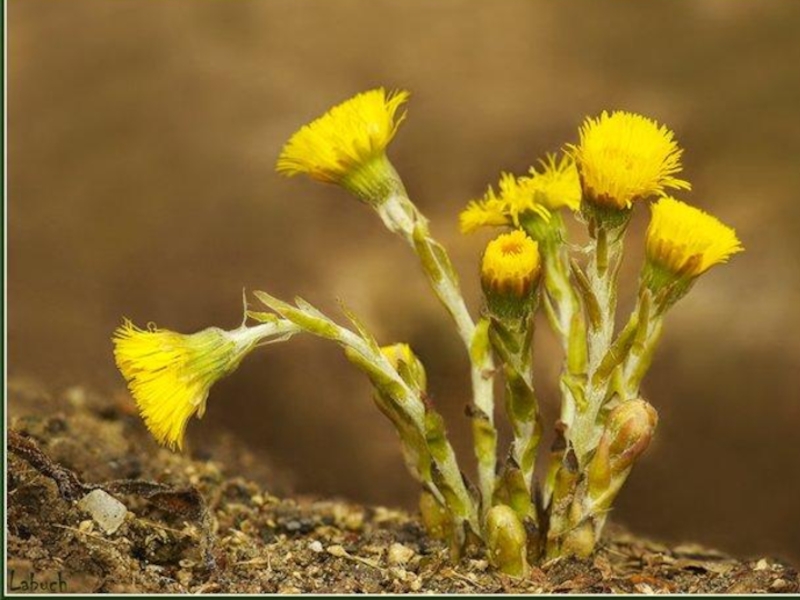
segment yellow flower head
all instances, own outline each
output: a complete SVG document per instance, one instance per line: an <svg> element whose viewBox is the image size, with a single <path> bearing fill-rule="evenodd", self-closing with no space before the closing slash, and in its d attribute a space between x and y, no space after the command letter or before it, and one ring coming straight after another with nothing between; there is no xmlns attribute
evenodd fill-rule
<svg viewBox="0 0 800 600"><path fill-rule="evenodd" d="M470 233L483 226L497 226L510 225L519 226L519 219L521 215L531 212L539 215L546 220L550 218L550 213L546 206L537 200L534 196L534 191L530 186L530 178L525 177L517 178L508 173L502 173L498 184L499 194L490 186L481 200L471 201L460 216L460 226L462 233Z"/></svg>
<svg viewBox="0 0 800 600"><path fill-rule="evenodd" d="M520 229L500 235L488 244L484 253L481 268L481 283L490 309L502 316L519 316L530 309L528 300L540 273L540 256L537 242L533 241Z"/></svg>
<svg viewBox="0 0 800 600"><path fill-rule="evenodd" d="M581 189L579 176L577 168L572 158L564 153L559 161L555 155L547 153L545 160L540 160L541 172L534 167L530 169L531 176L527 181L528 188L531 193L530 201L544 206L551 211L566 207L574 211L579 210L581 199Z"/></svg>
<svg viewBox="0 0 800 600"><path fill-rule="evenodd" d="M409 96L407 91L387 92L382 88L361 93L330 109L327 113L303 127L293 135L283 148L277 163L277 171L289 176L304 173L319 181L341 184L362 196L380 192L380 185L386 186L385 178L397 177L385 156L385 150L405 117L405 112L398 115L399 107L406 102ZM376 201L380 198L364 198L369 201Z"/></svg>
<svg viewBox="0 0 800 600"><path fill-rule="evenodd" d="M690 189L690 184L675 177L682 169L680 160L682 152L674 138L673 132L652 120L632 113L617 111L610 114L604 111L598 118L588 118L580 128L580 143L571 149L579 170L584 199L592 204L611 209L629 209L633 202L655 196L664 196L667 189Z"/></svg>
<svg viewBox="0 0 800 600"><path fill-rule="evenodd" d="M695 278L717 264L725 262L734 254L744 250L733 229L723 224L717 219L701 210L670 197L664 197L651 206L652 218L646 234L646 254L648 261L655 267L677 277Z"/></svg>
<svg viewBox="0 0 800 600"><path fill-rule="evenodd" d="M194 334L186 335L167 330L158 329L153 326L146 330L139 329L126 319L113 335L115 362L126 381L149 431L160 444L181 450L187 421L196 413L199 419L204 414L206 401L211 387L217 380L233 372L247 352L254 347L256 339L238 336L218 328L209 328Z"/></svg>
<svg viewBox="0 0 800 600"><path fill-rule="evenodd" d="M381 351L393 367L400 375L405 382L415 388L424 391L427 385L427 381L426 372L422 363L408 344L402 343L391 345L381 347Z"/></svg>

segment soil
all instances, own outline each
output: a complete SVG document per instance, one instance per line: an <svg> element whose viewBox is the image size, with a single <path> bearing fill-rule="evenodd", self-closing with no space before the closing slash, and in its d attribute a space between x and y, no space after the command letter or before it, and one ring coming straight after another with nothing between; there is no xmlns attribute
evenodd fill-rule
<svg viewBox="0 0 800 600"><path fill-rule="evenodd" d="M254 454L230 436L219 435L191 453L177 454L155 447L125 395L113 402L76 387L56 396L27 381L9 383L9 451L7 480L8 556L6 586L19 592L32 585L63 585L66 592L254 593L267 592L404 593L580 592L690 593L799 592L798 572L789 565L767 556L743 561L693 543L671 547L637 537L612 524L596 556L590 560L561 559L534 568L526 580L512 579L494 571L478 552L469 553L456 565L449 562L444 544L428 539L415 516L398 510L290 495L289 476L276 472L265 458ZM100 487L110 492L128 508L123 524L112 534L108 534L75 503L86 491Z"/></svg>

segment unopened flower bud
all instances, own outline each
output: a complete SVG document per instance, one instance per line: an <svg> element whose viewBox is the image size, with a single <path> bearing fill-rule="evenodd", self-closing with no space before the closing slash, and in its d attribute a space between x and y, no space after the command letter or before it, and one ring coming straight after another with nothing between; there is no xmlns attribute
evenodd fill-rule
<svg viewBox="0 0 800 600"><path fill-rule="evenodd" d="M381 347L381 351L393 367L407 384L418 390L425 391L427 383L425 368L422 363L412 350L408 344L402 343Z"/></svg>
<svg viewBox="0 0 800 600"><path fill-rule="evenodd" d="M588 484L590 495L596 499L608 494L609 490L619 487L634 463L644 452L649 445L657 424L657 414L654 408L642 399L636 399L622 404L613 410L610 414L602 437L588 467Z"/></svg>
<svg viewBox="0 0 800 600"><path fill-rule="evenodd" d="M609 416L606 432L610 439L609 448L609 455L613 472L618 473L630 467L637 458L642 455L649 445L655 430L658 420L658 415L654 408L643 399L637 399L624 403L613 410Z"/></svg>
<svg viewBox="0 0 800 600"><path fill-rule="evenodd" d="M449 535L452 525L452 520L446 508L428 490L423 490L419 503L419 508L422 522L428 535L434 539L446 539Z"/></svg>
<svg viewBox="0 0 800 600"><path fill-rule="evenodd" d="M562 554L570 556L575 556L579 558L586 558L590 556L594 550L597 540L595 529L590 520L582 523L567 533L562 544Z"/></svg>
<svg viewBox="0 0 800 600"><path fill-rule="evenodd" d="M533 295L537 285L540 272L540 257L537 243L532 240L520 229L499 236L488 244L482 260L481 281L489 310L499 318L521 318L530 313Z"/></svg>
<svg viewBox="0 0 800 600"><path fill-rule="evenodd" d="M524 527L517 514L511 507L504 505L497 505L490 509L486 518L486 540L489 551L490 560L494 566L506 574L516 577L524 577L528 571L528 565L526 557L527 541L527 535Z"/></svg>

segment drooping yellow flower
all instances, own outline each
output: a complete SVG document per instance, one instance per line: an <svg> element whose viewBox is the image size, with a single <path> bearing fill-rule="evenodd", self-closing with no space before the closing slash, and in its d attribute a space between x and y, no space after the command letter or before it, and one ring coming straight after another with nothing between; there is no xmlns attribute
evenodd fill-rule
<svg viewBox="0 0 800 600"><path fill-rule="evenodd" d="M502 173L498 185L499 193L496 193L490 185L482 199L470 202L467 207L460 215L460 228L463 233L470 233L483 226L497 226L510 225L519 226L520 216L526 213L536 213L546 220L550 218L550 213L545 205L537 201L534 195L534 191L530 186L530 178L526 177L517 178L510 173Z"/></svg>
<svg viewBox="0 0 800 600"><path fill-rule="evenodd" d="M385 150L405 117L405 112L398 114L400 108L408 99L409 93L405 91L386 92L383 87L362 93L332 108L322 116L304 126L291 137L282 150L277 163L277 171L288 176L304 173L319 181L341 184L369 202L376 202L383 199L371 197L384 191L384 186L395 185L394 181L387 182L385 178L396 179L396 174L385 156Z"/></svg>
<svg viewBox="0 0 800 600"><path fill-rule="evenodd" d="M652 120L629 112L617 111L610 114L604 111L598 118L587 118L580 129L580 143L570 147L579 170L584 200L600 207L615 209L629 209L634 202L652 197L665 195L667 189L690 189L689 183L674 176L682 170L681 160L682 150L675 141L673 132Z"/></svg>
<svg viewBox="0 0 800 600"><path fill-rule="evenodd" d="M562 155L559 161L554 154L547 153L545 160L540 160L541 172L534 167L530 169L531 176L527 180L528 188L531 192L531 202L542 205L552 211L565 207L575 211L579 209L581 200L581 189L578 171L573 159L567 154Z"/></svg>
<svg viewBox="0 0 800 600"><path fill-rule="evenodd" d="M649 262L675 276L693 278L698 276L717 264L726 262L730 257L744 249L736 235L735 231L704 211L670 197L664 197L653 204L651 221L646 234L646 255Z"/></svg>
<svg viewBox="0 0 800 600"><path fill-rule="evenodd" d="M490 309L502 316L518 316L530 308L528 301L540 271L540 255L537 242L533 241L521 230L516 230L500 235L488 244L483 256L481 268L481 284Z"/></svg>
<svg viewBox="0 0 800 600"><path fill-rule="evenodd" d="M245 328L239 334L212 327L194 334L185 335L152 326L146 330L138 328L126 319L113 335L115 362L126 381L149 431L160 444L175 448L182 449L185 429L189 419L196 413L199 419L204 414L206 402L211 386L218 380L234 371L244 356L255 346L258 338L247 334Z"/></svg>

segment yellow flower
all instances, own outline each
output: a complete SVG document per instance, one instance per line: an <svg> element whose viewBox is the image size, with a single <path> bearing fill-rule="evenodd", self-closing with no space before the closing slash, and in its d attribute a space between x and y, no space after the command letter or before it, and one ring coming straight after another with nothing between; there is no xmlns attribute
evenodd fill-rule
<svg viewBox="0 0 800 600"><path fill-rule="evenodd" d="M248 335L244 328L239 332L228 332L218 328L209 328L194 334L187 335L151 327L146 330L139 329L126 319L113 335L115 362L126 381L148 429L160 444L181 450L187 421L196 413L199 418L203 416L206 402L211 386L218 380L234 371L242 359L255 345L259 338Z"/></svg>
<svg viewBox="0 0 800 600"><path fill-rule="evenodd" d="M506 205L496 198L488 200L476 201L471 201L466 208L459 216L460 228L463 233L471 233L484 226L504 226L510 224L510 217L506 211Z"/></svg>
<svg viewBox="0 0 800 600"><path fill-rule="evenodd" d="M497 226L510 225L519 226L519 220L521 215L528 213L538 214L546 220L550 218L550 213L546 206L537 200L534 196L534 191L530 186L530 178L525 177L517 178L508 173L502 173L498 184L499 194L490 186L481 200L471 201L460 216L460 226L462 233L470 233L483 226Z"/></svg>
<svg viewBox="0 0 800 600"><path fill-rule="evenodd" d="M548 209L554 211L564 207L574 211L579 210L581 199L581 189L578 171L574 162L569 155L562 155L561 159L557 160L555 155L547 153L545 160L539 160L542 170L538 171L534 166L530 170L531 177L527 181L528 188L531 193L530 201L544 206Z"/></svg>
<svg viewBox="0 0 800 600"><path fill-rule="evenodd" d="M481 283L490 309L501 316L519 316L529 310L529 299L540 271L540 256L537 242L533 241L520 229L500 235L488 244L484 253L481 268Z"/></svg>
<svg viewBox="0 0 800 600"><path fill-rule="evenodd" d="M319 181L341 184L369 202L383 200L374 196L386 192L386 186L396 185L397 176L385 156L385 150L405 117L405 112L398 115L398 110L408 99L409 93L405 91L386 92L382 87L362 93L332 108L325 114L297 131L284 146L277 163L277 171L289 176L304 173Z"/></svg>
<svg viewBox="0 0 800 600"><path fill-rule="evenodd" d="M646 235L646 254L649 262L675 276L693 278L698 276L717 264L726 262L732 255L744 250L734 230L703 211L670 197L665 197L653 204L651 209L652 217Z"/></svg>
<svg viewBox="0 0 800 600"><path fill-rule="evenodd" d="M588 118L580 129L580 143L576 146L569 146L579 169L584 199L592 204L611 209L629 209L633 202L655 196L664 196L667 189L690 189L690 184L674 176L682 170L680 159L682 152L674 138L673 132L652 120L632 113L617 111L610 114L604 111L597 119Z"/></svg>

